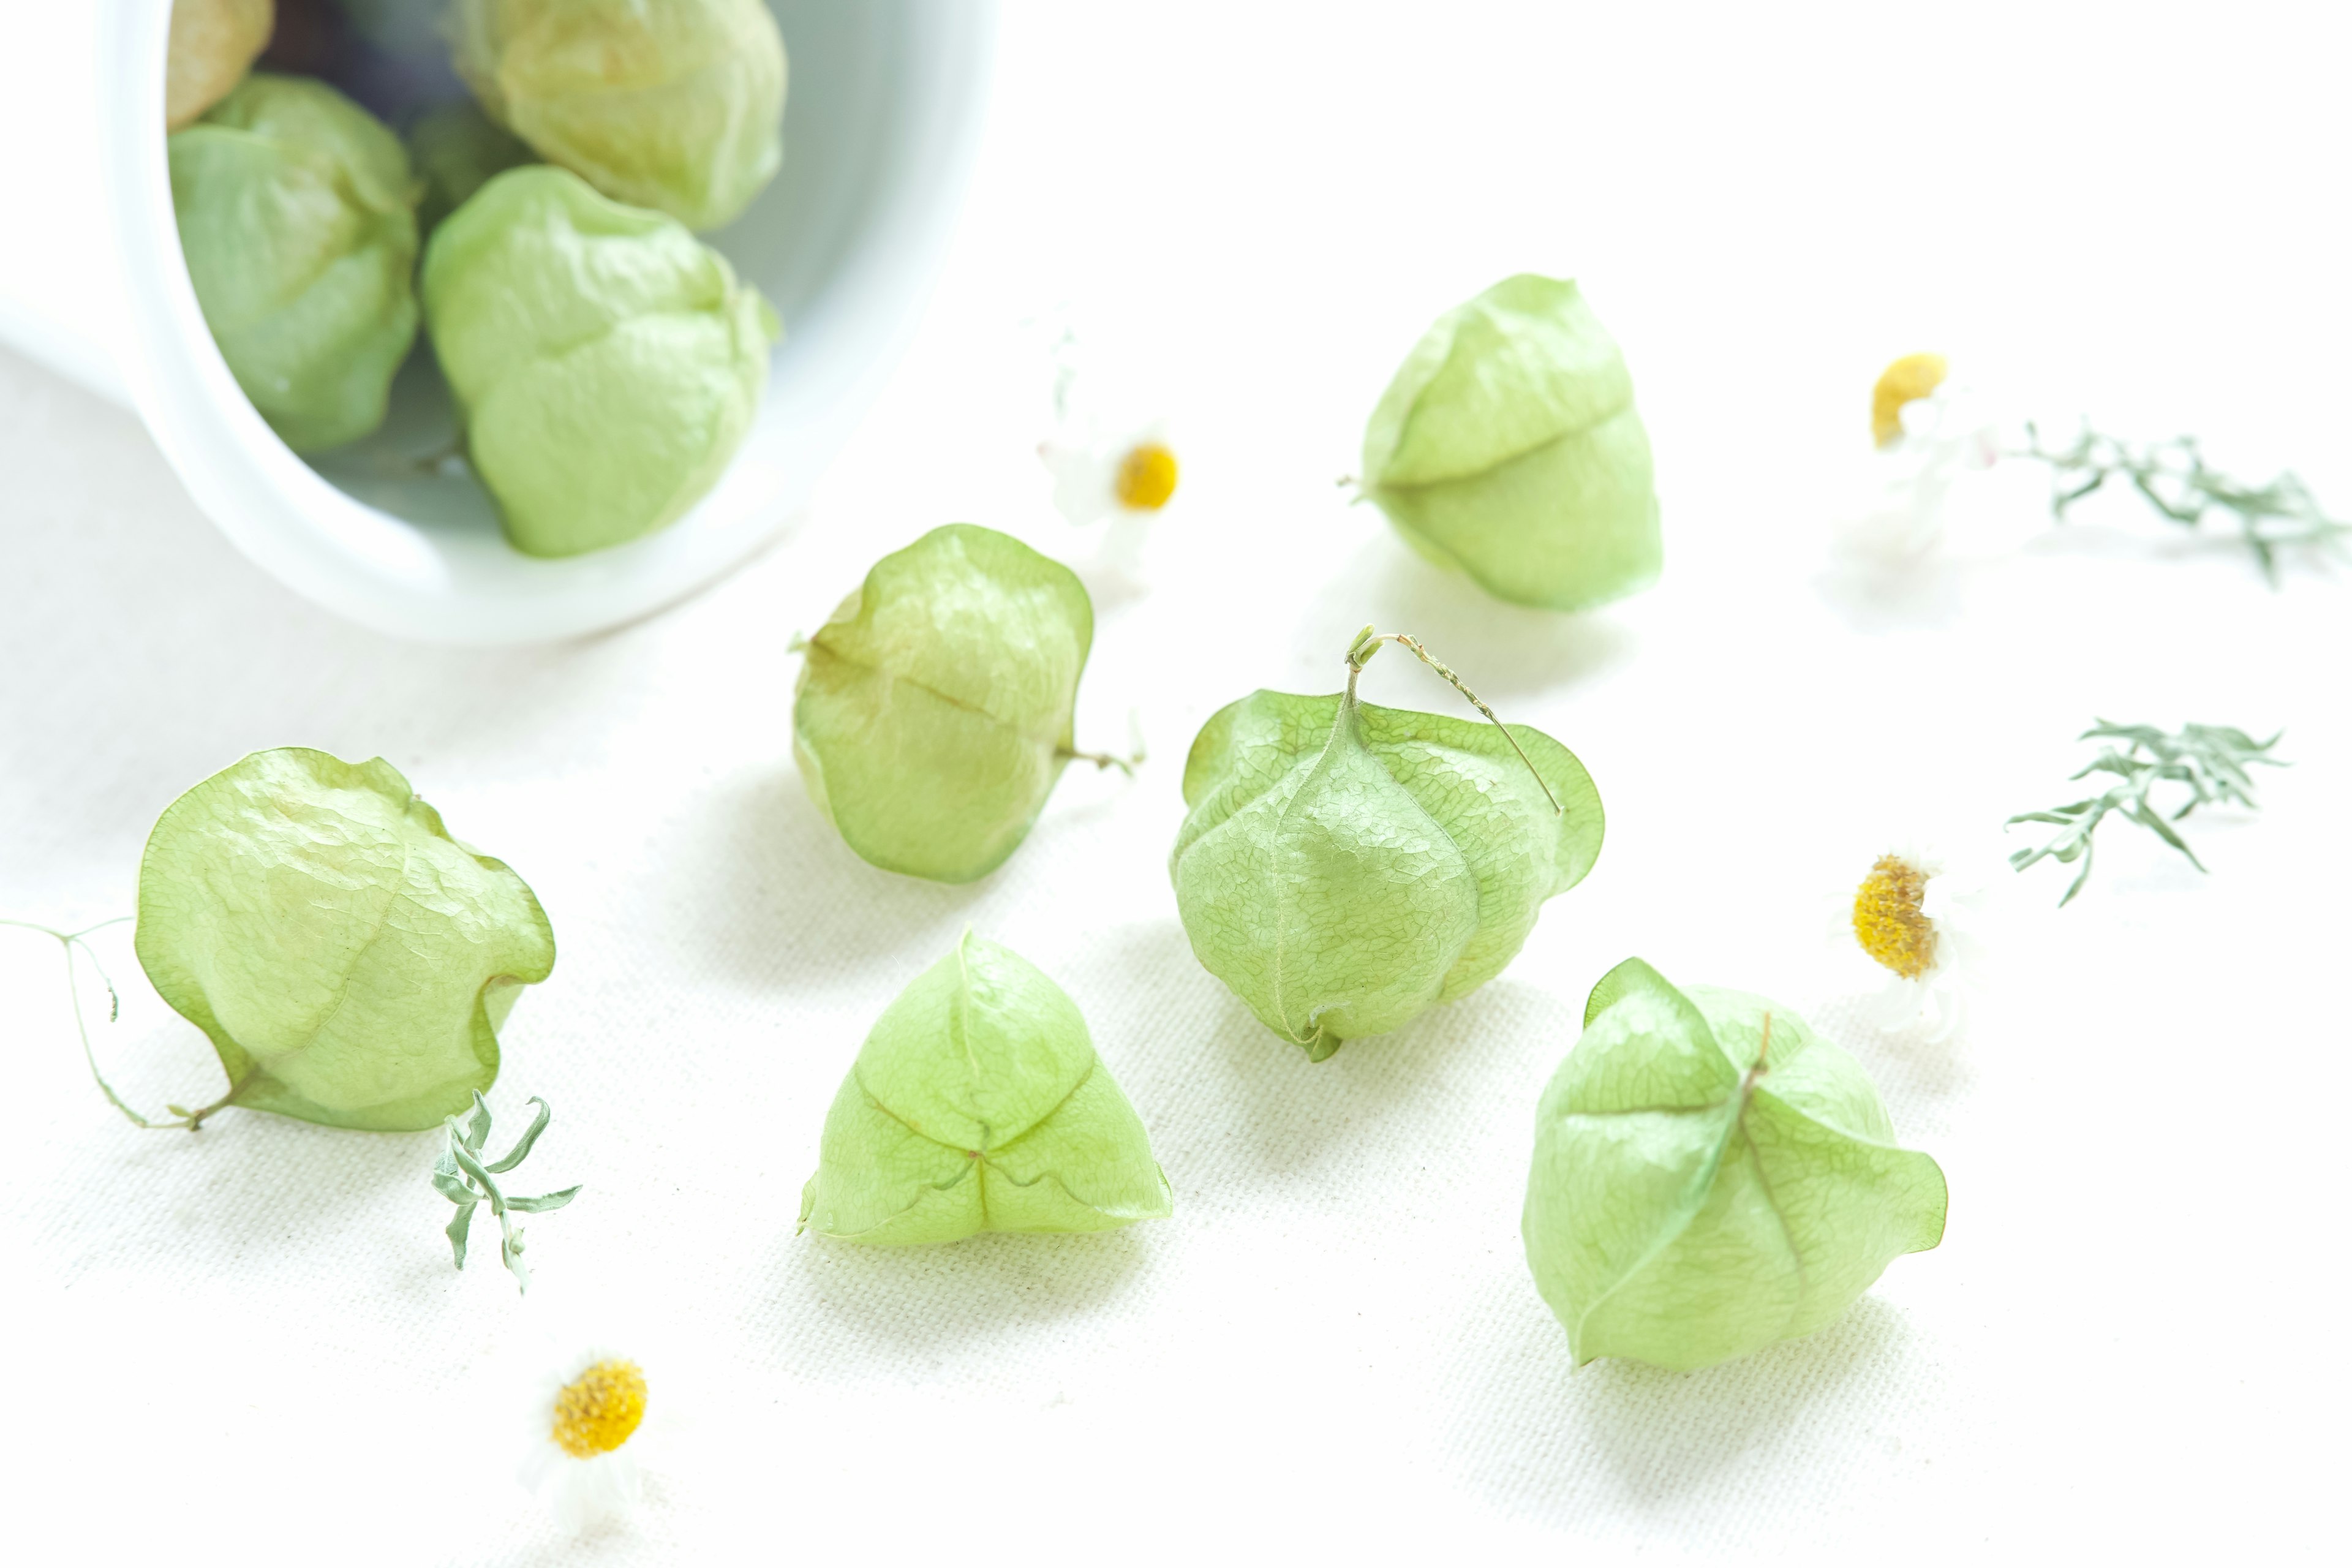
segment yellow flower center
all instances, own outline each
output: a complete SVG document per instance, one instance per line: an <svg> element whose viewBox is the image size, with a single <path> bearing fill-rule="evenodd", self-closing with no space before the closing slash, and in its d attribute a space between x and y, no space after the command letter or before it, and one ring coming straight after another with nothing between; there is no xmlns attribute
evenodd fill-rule
<svg viewBox="0 0 2352 1568"><path fill-rule="evenodd" d="M1928 879L1926 873L1898 857L1882 856L1858 888L1853 903L1853 924L1859 944L1871 958L1904 979L1916 980L1927 972L1934 958L1937 937L1934 923L1924 912L1924 897Z"/></svg>
<svg viewBox="0 0 2352 1568"><path fill-rule="evenodd" d="M1120 461L1114 489L1120 506L1132 510L1157 510L1165 505L1176 489L1179 470L1177 459L1170 447L1155 442L1145 442L1131 448Z"/></svg>
<svg viewBox="0 0 2352 1568"><path fill-rule="evenodd" d="M643 1421L648 1384L638 1364L623 1359L596 1362L557 1394L551 1437L564 1453L581 1460L614 1451L625 1444Z"/></svg>
<svg viewBox="0 0 2352 1568"><path fill-rule="evenodd" d="M1902 437L1901 410L1906 404L1930 395L1946 379L1948 365L1944 356L1926 353L1905 355L1889 364L1876 382L1873 394L1872 427L1875 445L1883 449Z"/></svg>

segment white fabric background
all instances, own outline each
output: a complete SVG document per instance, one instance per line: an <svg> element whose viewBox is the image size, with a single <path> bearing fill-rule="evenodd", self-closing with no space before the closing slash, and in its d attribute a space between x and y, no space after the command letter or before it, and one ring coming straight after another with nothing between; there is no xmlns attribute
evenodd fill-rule
<svg viewBox="0 0 2352 1568"><path fill-rule="evenodd" d="M558 1110L525 1189L587 1182L578 1204L530 1225L539 1284L523 1302L492 1259L448 1268L427 1136L362 1136L229 1111L195 1137L131 1130L100 1101L78 1060L51 944L0 934L10 1149L0 1490L26 1561L616 1563L1312 1555L1976 1557L2023 1550L2317 1554L2343 1468L2342 1055L2347 583L2302 567L2275 593L2231 550L2181 541L2121 502L2043 531L2039 472L2012 465L1973 486L1954 562L1903 595L1853 595L1823 578L1823 525L1865 461L1866 388L1889 356L1930 346L2026 409L2148 436L2194 429L2250 473L2292 464L2349 511L2340 12L2322 6L1094 6L1018 3L1010 8L993 125L966 229L911 360L788 542L700 600L604 638L520 653L422 650L341 626L250 570L190 506L134 420L0 356L0 910L65 924L129 910L142 835L176 792L251 749L290 742L391 759L470 841L526 875L557 927L558 970L514 1015L497 1105L543 1093ZM1820 1337L1690 1376L1609 1363L1577 1371L1525 1271L1516 1228L1534 1103L1597 976L1625 955L1805 1005L1877 1076L1901 1133L1948 1173L1950 1228ZM1501 710L1577 749L1611 813L1602 860L1483 993L1317 1067L1271 1037L1189 955L1164 874L1185 745L1209 711L1258 685L1329 690L1360 624L1418 633ZM1073 772L1004 870L961 890L891 878L856 860L805 802L789 761L790 633L815 625L874 558L941 521L982 521L1077 557L1033 460L1045 372L1020 321L1068 300L1100 363L1171 411L1185 479L1154 539L1150 596L1103 607L1080 738L1115 747L1136 712L1154 755L1134 784ZM1154 1135L1178 1215L1116 1235L870 1252L791 1235L825 1106L872 1016L969 921L1066 986ZM1508 271L1574 273L1627 349L1657 451L1670 562L1657 591L1574 618L1504 608L1424 566L1334 488L1385 377L1430 317ZM2115 827L2088 893L2060 913L2061 870L2007 880L2000 972L1965 1047L1875 1041L1845 1026L1822 914L1895 835L1997 836L2002 816L2063 799L2092 716L2287 729L2260 816L2197 819L2210 877ZM497 1377L538 1323L563 1315L643 1327L688 1367L656 1390L691 1413L633 1531L565 1543L509 1484L517 1415ZM99 1044L142 1103L214 1093L210 1053L147 992L116 932L126 1016ZM1454 710L1445 687L1391 653L1366 677L1373 700Z"/></svg>

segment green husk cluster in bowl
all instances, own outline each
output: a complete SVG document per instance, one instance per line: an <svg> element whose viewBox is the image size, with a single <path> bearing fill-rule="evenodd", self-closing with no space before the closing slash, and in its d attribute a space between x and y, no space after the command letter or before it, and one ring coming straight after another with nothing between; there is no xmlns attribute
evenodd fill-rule
<svg viewBox="0 0 2352 1568"><path fill-rule="evenodd" d="M673 523L718 482L755 417L781 323L767 301L696 235L739 216L781 167L787 60L781 34L762 0L455 0L442 22L457 71L475 96L417 115L407 139L328 82L268 69L270 0L200 0L174 11L169 159L179 230L196 298L228 370L265 422L299 453L338 447L375 432L421 323L454 395L461 450L495 501L510 544L530 556L568 556L630 542Z"/></svg>

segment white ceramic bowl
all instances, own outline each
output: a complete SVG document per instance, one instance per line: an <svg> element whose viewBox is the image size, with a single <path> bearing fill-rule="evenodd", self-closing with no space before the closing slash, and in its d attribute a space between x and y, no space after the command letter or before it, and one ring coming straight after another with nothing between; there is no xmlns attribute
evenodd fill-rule
<svg viewBox="0 0 2352 1568"><path fill-rule="evenodd" d="M0 145L13 149L0 187L10 232L0 245L0 339L135 409L201 508L247 556L302 595L358 622L397 636L443 643L514 643L573 636L628 621L685 596L740 563L788 521L862 416L906 343L950 238L983 121L994 20L992 0L769 0L785 36L791 68L782 172L741 219L708 238L776 305L786 325L760 416L725 478L688 515L657 535L608 551L561 561L530 560L504 545L487 497L471 479L418 464L452 432L446 393L425 349L402 372L385 428L369 440L304 459L278 441L236 386L202 320L179 249L165 161L162 86L171 0L43 0L10 20L17 37L0 63ZM393 28L414 52L398 94L461 92L428 26ZM429 18L441 0L376 0L379 10Z"/></svg>

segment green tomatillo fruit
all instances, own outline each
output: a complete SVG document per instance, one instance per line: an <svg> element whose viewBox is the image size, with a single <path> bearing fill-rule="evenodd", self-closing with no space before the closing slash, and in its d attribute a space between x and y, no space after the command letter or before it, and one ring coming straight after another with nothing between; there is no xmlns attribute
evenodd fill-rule
<svg viewBox="0 0 2352 1568"><path fill-rule="evenodd" d="M1706 987L1678 989L1638 958L1604 975L1587 1003L1583 1034L1542 1095L1522 1226L1528 1262L1540 1292L1566 1327L1575 1363L1619 1355L1683 1371L1720 1363L1828 1326L1900 1255L1936 1247L1945 1226L1947 1185L1929 1156L1895 1146L1890 1121L1868 1076L1846 1052L1814 1035L1796 1015L1759 996Z"/></svg>
<svg viewBox="0 0 2352 1568"><path fill-rule="evenodd" d="M289 748L255 753L193 787L165 810L151 833L140 867L135 947L141 964L164 1001L209 1036L232 1086L226 1103L339 1127L385 1131L425 1130L469 1107L499 1070L499 1029L524 985L547 979L556 956L551 929L533 893L509 868L450 838L438 815L382 759L350 765L319 751Z"/></svg>
<svg viewBox="0 0 2352 1568"><path fill-rule="evenodd" d="M1581 881L1598 857L1605 826L1598 793L1580 762L1557 741L1527 726L1505 726L1410 637L1378 637L1367 626L1349 651L1347 690L1319 698L1261 690L1214 713L1193 742L1182 784L1189 810L1170 860L1181 915L1195 955L1271 1028L1319 1062L1349 1038L1398 1029L1434 1003L1459 999L1494 977L1519 951L1545 900ZM1356 687L1364 664L1385 640L1398 641L1454 682L1490 721L1486 723L1361 703Z"/></svg>
<svg viewBox="0 0 2352 1568"><path fill-rule="evenodd" d="M770 349L782 327L759 291L739 282L725 259L665 216L610 201L562 169L533 164L495 175L432 233L421 283L431 339L465 423L467 458L497 501L509 542L529 555L565 556L627 542L677 521L717 482L751 426L767 382Z"/></svg>
<svg viewBox="0 0 2352 1568"><path fill-rule="evenodd" d="M489 119L478 104L469 100L439 106L420 117L408 130L407 142L413 163L425 187L417 214L420 230L428 234L498 174L538 161L529 147Z"/></svg>
<svg viewBox="0 0 2352 1568"><path fill-rule="evenodd" d="M1632 593L1655 581L1663 560L1651 451L1622 354L1572 282L1524 274L1510 278L1439 319L1400 367L1367 424L1361 488L1417 552L1466 574L1499 599L1538 607L1572 611Z"/></svg>
<svg viewBox="0 0 2352 1568"><path fill-rule="evenodd" d="M1072 749L1075 704L1093 632L1092 602L1075 573L1009 536L980 526L952 523L882 559L807 643L793 708L794 754L808 795L860 857L886 869L950 883L970 882L992 871L1022 844L1067 763L1082 755ZM1100 766L1118 760L1086 754Z"/></svg>
<svg viewBox="0 0 2352 1568"><path fill-rule="evenodd" d="M173 0L169 25L165 84L166 126L175 132L193 122L234 89L268 43L275 25L275 0Z"/></svg>
<svg viewBox="0 0 2352 1568"><path fill-rule="evenodd" d="M1140 1119L1099 1058L1077 1007L1054 981L1014 952L966 932L953 952L913 982L877 1019L835 1098L824 1123L819 1168L804 1188L800 1226L830 1236L877 1246L954 1241L982 1231L1092 1233L1171 1214L1172 1198Z"/></svg>
<svg viewBox="0 0 2352 1568"><path fill-rule="evenodd" d="M415 209L420 188L396 135L335 89L308 79L259 74L249 77L196 123L169 137L168 162L178 230L191 281L209 329L238 385L289 447L302 452L338 446L372 433L384 418L390 383L414 341L418 316L411 279L418 246Z"/></svg>
<svg viewBox="0 0 2352 1568"><path fill-rule="evenodd" d="M616 200L665 212L696 230L715 229L736 217L780 168L788 67L784 46L768 5L757 0L455 0L448 22L457 68L489 112L551 163L569 168Z"/></svg>

